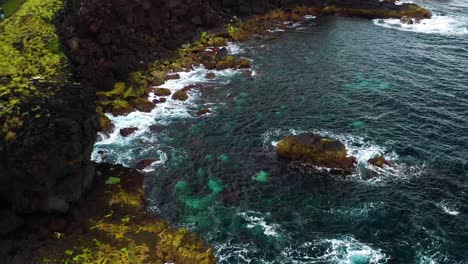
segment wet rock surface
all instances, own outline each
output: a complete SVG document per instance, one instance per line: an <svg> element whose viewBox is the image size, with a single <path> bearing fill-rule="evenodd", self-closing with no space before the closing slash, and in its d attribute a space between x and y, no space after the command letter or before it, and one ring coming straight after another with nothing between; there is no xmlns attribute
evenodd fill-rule
<svg viewBox="0 0 468 264"><path fill-rule="evenodd" d="M304 133L294 136L288 136L282 139L277 145L277 153L279 157L294 161L299 161L322 167L325 167L335 169L352 169L355 167L356 159L355 157L348 157L346 148L342 142L310 133Z"/></svg>

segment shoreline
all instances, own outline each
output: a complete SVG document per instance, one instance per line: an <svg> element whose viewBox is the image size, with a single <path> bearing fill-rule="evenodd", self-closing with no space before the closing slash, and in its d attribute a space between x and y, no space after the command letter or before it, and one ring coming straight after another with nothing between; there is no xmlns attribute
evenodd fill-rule
<svg viewBox="0 0 468 264"><path fill-rule="evenodd" d="M125 83L124 89L121 89L122 85L116 90L106 91L98 92L99 101L97 110L100 115L100 123L101 129L110 131L112 126L109 122L109 118L103 117L107 107L111 105L111 111L123 115L131 113L134 109L146 111L152 111L152 106L147 103L154 103L149 101L146 97L159 100L160 98L149 97L155 92L152 88L157 87L161 88L167 80L169 72L169 78L176 78L177 70L185 67L188 69L193 67L193 62L200 63L206 68L217 69L230 69L243 70L251 68L250 62L246 68L246 61L228 54L221 59L213 62L213 58L217 55L224 46L218 44L226 44L228 40L241 41L246 41L252 37L258 35L267 38L271 36L268 32L268 26L274 25L274 21L284 22L285 21L301 21L303 16L298 15L305 11L309 15L319 15L316 13L309 14L309 9L285 11L275 11L266 15L247 20L235 25L230 25L227 32L210 35L211 34L202 35L202 43L197 44L178 50L179 55L182 53L180 60L171 61L171 60L161 62L153 67L148 71L130 73L130 78ZM53 237L47 239L45 243L60 244L65 239L59 232L53 231L52 233ZM69 255L70 251L61 252L61 258L64 259L77 257L75 250ZM203 255L207 262L192 262L195 263L214 263L212 252ZM95 191L99 190L98 185L88 182L91 195ZM197 87L187 88L182 86L181 90L186 93L191 89L197 89ZM346 12L342 10L335 11L327 13L327 15ZM356 12L349 15L363 16L362 12ZM216 47L216 50L206 51L207 47ZM102 179L96 177L95 181L100 182L102 188ZM197 244L199 249L204 248L201 244ZM146 76L151 76L152 80L146 79ZM184 58L190 58L190 64ZM212 59L208 59L205 55L209 55ZM148 84L151 80L151 89ZM55 250L63 250L59 247ZM44 256L40 252L38 256ZM161 233L155 233L152 235L157 235ZM102 102L110 102L110 103L105 104ZM162 83L159 85L153 85L158 83ZM205 54L200 56L197 54ZM217 44L208 46L210 44Z"/></svg>

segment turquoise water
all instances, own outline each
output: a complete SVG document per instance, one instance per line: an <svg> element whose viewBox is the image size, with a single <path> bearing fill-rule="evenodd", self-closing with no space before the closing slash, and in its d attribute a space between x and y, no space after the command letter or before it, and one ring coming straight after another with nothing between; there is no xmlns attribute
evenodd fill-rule
<svg viewBox="0 0 468 264"><path fill-rule="evenodd" d="M421 2L436 13L435 21L429 24L406 27L392 20L374 21L333 17L318 18L286 31L274 33L281 37L276 41L258 40L243 44L239 53L252 59L256 75L252 78L228 70L218 74L218 79L193 94L189 102L159 106L152 115L136 114L114 119L119 127L134 125L141 129L134 137L123 139L117 135L96 144L96 151L103 150L108 152L102 156L94 155L97 160L116 162L131 166L142 158L157 157L161 159L147 173L146 186L149 197L149 210L170 220L173 225L185 226L203 235L207 242L215 247L218 263L468 263L468 132L468 4L459 0L441 2L429 1ZM345 176L277 159L274 144L284 136L302 132L314 132L340 139L360 162L355 174ZM381 154L399 164L398 168L375 169L367 166L365 160ZM175 89L192 82L207 82L202 78L207 71L199 70L182 81L167 84ZM202 107L212 108L212 114L197 119L191 115ZM155 123L166 125L166 129L159 133L150 132L147 127Z"/></svg>

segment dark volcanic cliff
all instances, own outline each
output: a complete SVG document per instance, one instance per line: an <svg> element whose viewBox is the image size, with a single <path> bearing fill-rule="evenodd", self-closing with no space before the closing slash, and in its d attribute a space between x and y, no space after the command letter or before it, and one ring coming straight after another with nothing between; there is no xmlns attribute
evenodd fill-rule
<svg viewBox="0 0 468 264"><path fill-rule="evenodd" d="M66 6L61 20L58 24L62 42L67 47L71 62L79 77L96 85L103 90L110 89L115 81L125 79L128 73L145 67L150 63L167 56L182 44L191 41L194 37L198 37L202 31L220 26L234 15L246 16L262 13L273 8L285 8L302 5L320 8L333 6L345 9L350 7L356 10L363 10L396 11L406 9L406 5L395 5L392 0L381 1L377 0L260 0L256 1L242 0L200 0L196 1L188 0L105 0L101 1L93 0L69 0ZM372 13L366 14L362 13L357 15L369 17L382 15Z"/></svg>

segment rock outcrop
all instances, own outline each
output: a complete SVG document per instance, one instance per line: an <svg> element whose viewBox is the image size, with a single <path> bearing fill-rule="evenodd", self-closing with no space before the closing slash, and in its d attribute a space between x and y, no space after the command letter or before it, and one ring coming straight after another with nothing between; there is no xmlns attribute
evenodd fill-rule
<svg viewBox="0 0 468 264"><path fill-rule="evenodd" d="M305 162L313 165L335 169L353 169L357 160L353 157L348 157L346 148L341 142L314 134L308 133L304 133L296 136L288 136L282 139L277 145L277 154L281 157L289 160Z"/></svg>

